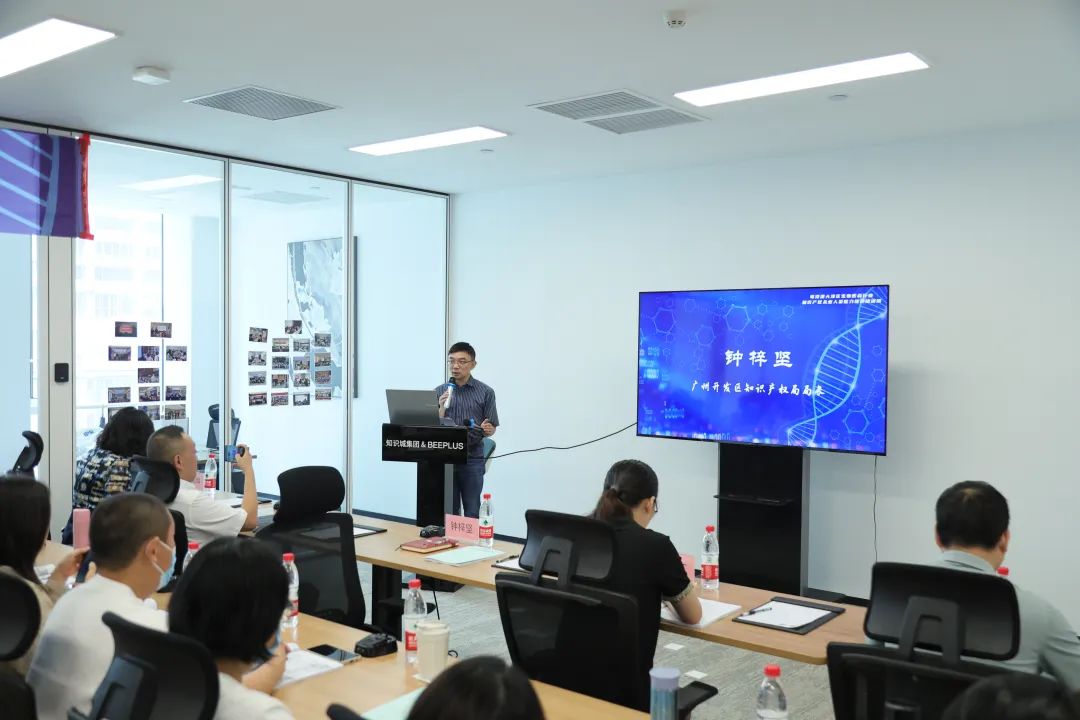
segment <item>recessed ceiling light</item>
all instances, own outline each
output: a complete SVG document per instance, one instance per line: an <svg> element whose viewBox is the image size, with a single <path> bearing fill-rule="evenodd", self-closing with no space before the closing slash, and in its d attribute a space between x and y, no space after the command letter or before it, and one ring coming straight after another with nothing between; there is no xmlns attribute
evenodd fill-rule
<svg viewBox="0 0 1080 720"><path fill-rule="evenodd" d="M378 156L382 156L414 151L505 137L507 133L480 126L476 126L467 128L353 147L348 149L355 152Z"/></svg>
<svg viewBox="0 0 1080 720"><path fill-rule="evenodd" d="M844 83L865 79L926 69L928 64L910 52L857 61L762 78L731 83L695 90L676 93L675 97L694 105L701 107Z"/></svg>
<svg viewBox="0 0 1080 720"><path fill-rule="evenodd" d="M173 177L139 182L123 185L122 187L138 191L151 192L192 186L221 181L222 178L202 175L185 175Z"/></svg>
<svg viewBox="0 0 1080 720"><path fill-rule="evenodd" d="M115 37L114 33L89 27L66 21L53 18L0 38L0 78L80 50Z"/></svg>

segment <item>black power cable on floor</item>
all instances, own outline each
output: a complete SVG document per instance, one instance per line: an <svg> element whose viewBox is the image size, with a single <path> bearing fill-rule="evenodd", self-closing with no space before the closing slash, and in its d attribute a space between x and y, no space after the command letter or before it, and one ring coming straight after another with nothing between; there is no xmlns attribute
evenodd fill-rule
<svg viewBox="0 0 1080 720"><path fill-rule="evenodd" d="M537 452L545 450L568 450L577 448L609 438L619 434L639 424L635 422L616 431L595 439L569 446L548 446L537 448L517 451L501 454L493 455L490 459L502 458L524 453L528 453Z"/></svg>

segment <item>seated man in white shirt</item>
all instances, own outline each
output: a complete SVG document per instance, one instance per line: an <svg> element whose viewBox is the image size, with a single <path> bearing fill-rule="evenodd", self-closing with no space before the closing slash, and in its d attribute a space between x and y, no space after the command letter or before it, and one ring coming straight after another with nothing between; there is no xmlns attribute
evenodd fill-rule
<svg viewBox="0 0 1080 720"><path fill-rule="evenodd" d="M91 518L90 541L97 574L59 599L44 626L27 677L35 693L39 720L66 720L72 706L85 714L89 712L94 694L106 674L114 653L114 644L111 632L101 619L105 612L112 612L129 621L159 630L167 630L167 616L151 601L143 602L172 578L175 561L174 522L164 503L151 495L126 493L109 497L99 504Z"/></svg>
<svg viewBox="0 0 1080 720"><path fill-rule="evenodd" d="M1002 565L1011 539L1009 528L1009 509L1005 497L992 486L984 482L967 481L955 484L940 495L936 505L936 540L943 552L939 564L953 569L992 574ZM1080 639L1059 610L1039 596L1016 586L1020 621L1020 647L1015 657L1000 664L1012 670L1052 675L1072 692L1080 691Z"/></svg>
<svg viewBox="0 0 1080 720"><path fill-rule="evenodd" d="M196 489L193 483L198 472L195 442L178 426L166 426L153 433L147 443L146 455L151 459L171 464L180 476L180 488L170 507L183 515L189 540L204 546L217 537L235 537L242 531L256 529L258 516L258 500L251 456L246 445L239 445L234 464L242 470L245 479L241 508L233 508L224 500L215 499Z"/></svg>

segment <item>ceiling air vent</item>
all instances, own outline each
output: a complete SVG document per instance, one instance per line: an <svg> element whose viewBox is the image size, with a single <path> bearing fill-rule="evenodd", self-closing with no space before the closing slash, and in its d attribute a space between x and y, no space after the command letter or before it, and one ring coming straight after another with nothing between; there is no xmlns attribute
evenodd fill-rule
<svg viewBox="0 0 1080 720"><path fill-rule="evenodd" d="M690 123L699 122L704 118L679 110L672 109L650 99L627 90L618 90L579 98L536 104L531 107L569 119L583 122L589 125L617 134L624 134Z"/></svg>
<svg viewBox="0 0 1080 720"><path fill-rule="evenodd" d="M334 106L250 85L235 89L189 99L184 102L269 120L278 120L335 109Z"/></svg>

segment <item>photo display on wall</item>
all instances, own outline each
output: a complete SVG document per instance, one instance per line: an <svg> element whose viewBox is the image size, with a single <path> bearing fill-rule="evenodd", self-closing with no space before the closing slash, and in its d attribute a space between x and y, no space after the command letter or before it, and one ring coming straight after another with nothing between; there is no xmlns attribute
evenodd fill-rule
<svg viewBox="0 0 1080 720"><path fill-rule="evenodd" d="M121 404L131 407L130 403L135 399L141 404L136 407L153 420L174 420L187 418L187 385L173 384L161 384L170 380L183 382L187 377L169 377L168 363L188 362L188 345L163 345L160 339L173 338L173 323L162 321L143 322L125 319L113 321L115 337L129 339L138 343L140 324L144 333L149 329L149 339L157 344L108 345L108 362L130 362L134 360L147 365L133 367L134 375L129 381L138 387L124 386L111 386L107 388L106 405L114 406ZM121 407L110 407L106 413L110 420ZM142 343L148 342L144 335ZM171 404L160 405L163 401Z"/></svg>

